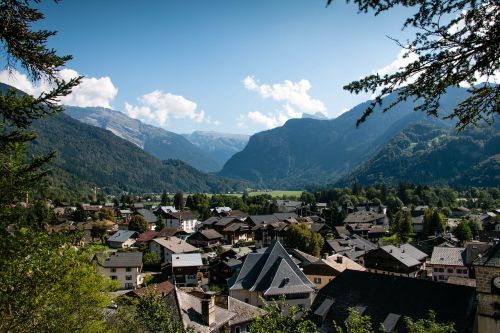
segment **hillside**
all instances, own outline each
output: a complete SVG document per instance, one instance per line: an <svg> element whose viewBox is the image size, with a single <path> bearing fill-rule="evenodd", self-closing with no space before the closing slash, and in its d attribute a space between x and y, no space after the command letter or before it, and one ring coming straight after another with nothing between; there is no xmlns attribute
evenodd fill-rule
<svg viewBox="0 0 500 333"><path fill-rule="evenodd" d="M411 100L398 105L387 113L381 113L377 108L367 121L356 128L355 123L370 102L363 103L333 120L298 119L289 120L284 126L258 133L252 136L244 150L234 155L224 166L220 174L226 176L241 178L271 187L296 188L308 185L321 185L334 182L370 158L392 138L403 129L412 124L423 122L445 128L450 128L451 122L429 117L422 113L413 111L414 106ZM443 114L447 114L467 93L465 89L453 88L442 98L441 107ZM395 96L391 94L384 99L384 105L391 103Z"/></svg>
<svg viewBox="0 0 500 333"><path fill-rule="evenodd" d="M69 189L90 184L112 192L126 191L135 192L160 192L164 190L172 192L178 191L199 192L223 192L232 191L244 187L241 182L202 173L194 168L178 160L161 161L145 152L135 145L113 134L109 131L82 123L64 114L36 121L32 126L38 135L37 139L31 144L30 151L35 154L56 150L58 155L51 163L53 184L62 184Z"/></svg>
<svg viewBox="0 0 500 333"><path fill-rule="evenodd" d="M161 160L172 159L179 159L189 164L202 171L208 172L212 172L220 170L223 164L218 162L202 149L192 143L181 135L153 126L145 124L138 120L129 117L125 114L121 112L99 107L83 107L65 106L65 113L74 118L87 124L109 130L116 135L133 143L147 152Z"/></svg>
<svg viewBox="0 0 500 333"><path fill-rule="evenodd" d="M226 163L228 159L236 153L242 151L245 147L250 136L248 135L238 134L222 133L210 131L195 131L190 134L181 134L187 139L207 154L213 159L220 164L221 168Z"/></svg>
<svg viewBox="0 0 500 333"><path fill-rule="evenodd" d="M369 185L377 183L396 184L403 180L420 184L440 184L456 186L500 186L500 127L496 122L493 126L480 129L469 129L461 133L457 134L455 130L448 130L425 124L412 125L402 131L392 138L376 155L350 174L339 181L337 185L342 186L351 184L355 182L364 185Z"/></svg>

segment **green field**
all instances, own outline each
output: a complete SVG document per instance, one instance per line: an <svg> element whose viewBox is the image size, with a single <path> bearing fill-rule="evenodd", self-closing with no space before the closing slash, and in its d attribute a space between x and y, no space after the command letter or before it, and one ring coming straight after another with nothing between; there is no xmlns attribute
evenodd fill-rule
<svg viewBox="0 0 500 333"><path fill-rule="evenodd" d="M303 191L285 191L278 190L274 191L260 191L250 192L249 194L250 196L254 196L264 194L270 195L273 197L282 197L283 195L288 196L293 196L300 197Z"/></svg>

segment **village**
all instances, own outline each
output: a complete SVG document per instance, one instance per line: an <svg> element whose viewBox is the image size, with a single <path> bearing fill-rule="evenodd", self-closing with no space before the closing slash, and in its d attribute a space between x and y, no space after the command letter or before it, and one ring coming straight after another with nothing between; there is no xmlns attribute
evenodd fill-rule
<svg viewBox="0 0 500 333"><path fill-rule="evenodd" d="M457 332L471 332L473 328L486 331L500 316L500 210L484 211L457 206L429 233L433 210L426 206L402 207L398 213L411 222L411 238L395 232L387 208L378 202L344 203L336 209L344 217L342 223L325 223L326 210L331 209L326 203L307 204L303 201L282 199L275 200L273 213L253 215L226 206L212 207L208 218L200 221L199 213L186 207L184 198L180 206L155 204L149 201L126 203L83 204L76 207L63 202L52 206L57 222L44 228L50 233L65 232L82 232L82 243L102 246L92 259L99 272L118 283L112 308L119 308L120 297L140 298L148 287L162 295L184 326L193 328L198 332L248 332L253 319L262 314L266 302L283 299L285 304L299 309L299 313L310 316L321 332L334 332L334 323L342 323L349 319L350 309L356 309L359 314L370 316L376 327L382 325L385 332L396 332L405 326L405 317L417 319L426 317L429 310L434 311L439 322L452 322ZM452 233L463 220L478 226L470 239L459 239Z"/></svg>

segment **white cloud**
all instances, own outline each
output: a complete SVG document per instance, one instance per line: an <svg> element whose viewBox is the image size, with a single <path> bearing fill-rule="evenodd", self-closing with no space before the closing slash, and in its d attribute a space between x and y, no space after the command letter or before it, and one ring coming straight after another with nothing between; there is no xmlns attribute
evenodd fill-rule
<svg viewBox="0 0 500 333"><path fill-rule="evenodd" d="M246 89L256 92L260 96L265 99L270 98L276 101L281 101L286 102L279 109L272 112L264 113L260 111L252 111L244 115L240 115L237 120L237 126L241 128L248 128L248 122L264 126L269 129L282 125L288 120L292 118L300 118L304 112L311 113L320 112L327 116L326 108L322 101L313 98L309 95L309 91L312 87L310 82L305 79L295 82L287 80L281 83L271 85L267 84L260 84L258 80L251 76L246 76L242 82Z"/></svg>
<svg viewBox="0 0 500 333"><path fill-rule="evenodd" d="M277 101L285 101L287 105L292 106L298 109L302 112L313 112L311 113L320 112L326 114L326 108L322 101L312 98L311 97L308 92L311 88L311 84L308 80L303 79L298 82L294 82L286 80L281 84L275 84L271 85L265 84L259 84L258 80L251 76L247 76L243 81L244 86L249 90L256 92L263 98L271 98Z"/></svg>
<svg viewBox="0 0 500 333"><path fill-rule="evenodd" d="M155 90L138 98L138 100L141 105L135 106L125 102L124 112L128 115L133 118L139 119L147 123L162 126L166 126L171 118L178 119L189 119L199 123L205 121L205 122L217 124L217 120L213 120L209 117L205 115L205 110L198 111L196 103L187 99L182 96L169 93L165 93L159 90Z"/></svg>
<svg viewBox="0 0 500 333"><path fill-rule="evenodd" d="M117 94L118 90L113 84L109 77L93 78L95 77L84 77L79 85L73 88L71 94L60 98L61 103L67 105L79 106L84 107L97 106L111 108L111 102ZM14 70L4 70L0 72L0 82L3 82L34 96L38 96L43 92L47 92L54 87L47 80L43 79L35 83L29 79L26 75ZM78 72L71 69L64 69L59 72L60 79L68 80L78 76Z"/></svg>

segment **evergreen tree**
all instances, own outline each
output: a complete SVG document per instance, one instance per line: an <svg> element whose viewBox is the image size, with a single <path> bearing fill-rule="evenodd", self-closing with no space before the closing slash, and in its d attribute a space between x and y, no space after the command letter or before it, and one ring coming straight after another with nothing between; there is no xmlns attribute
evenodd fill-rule
<svg viewBox="0 0 500 333"><path fill-rule="evenodd" d="M183 210L184 208L184 196L182 192L177 192L174 197L174 205L177 210Z"/></svg>
<svg viewBox="0 0 500 333"><path fill-rule="evenodd" d="M162 206L166 206L170 205L170 198L165 190L164 190L161 197L161 201L160 205Z"/></svg>

